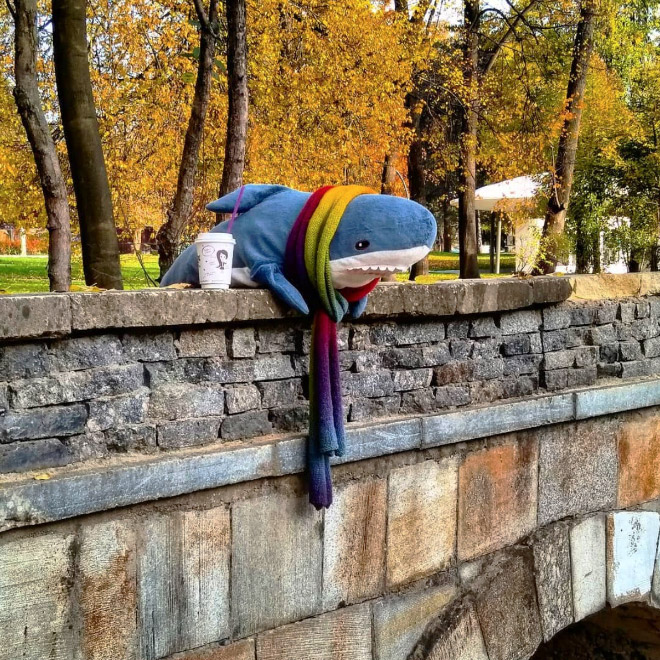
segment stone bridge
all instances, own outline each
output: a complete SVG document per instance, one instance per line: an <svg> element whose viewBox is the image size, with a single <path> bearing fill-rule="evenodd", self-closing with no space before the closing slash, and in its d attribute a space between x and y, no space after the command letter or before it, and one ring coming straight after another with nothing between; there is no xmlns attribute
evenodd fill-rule
<svg viewBox="0 0 660 660"><path fill-rule="evenodd" d="M307 505L304 481L308 331L305 321L281 308L266 291L156 291L0 297L0 660L510 660L601 657L578 653L581 640L603 649L624 630L638 658L658 658L660 624L653 610L660 602L660 564L656 565L660 518L660 278L649 275L459 282L428 286L382 285L373 293L365 318L341 325L340 342L348 436L347 455L334 460L335 504L323 513Z"/></svg>

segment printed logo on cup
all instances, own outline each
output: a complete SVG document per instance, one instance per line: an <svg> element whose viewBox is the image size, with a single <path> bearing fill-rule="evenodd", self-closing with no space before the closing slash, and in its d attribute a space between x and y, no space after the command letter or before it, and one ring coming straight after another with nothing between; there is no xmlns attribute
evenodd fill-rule
<svg viewBox="0 0 660 660"><path fill-rule="evenodd" d="M228 289L231 282L232 259L235 241L230 234L217 232L199 233L195 243L197 250L200 285L202 289Z"/></svg>

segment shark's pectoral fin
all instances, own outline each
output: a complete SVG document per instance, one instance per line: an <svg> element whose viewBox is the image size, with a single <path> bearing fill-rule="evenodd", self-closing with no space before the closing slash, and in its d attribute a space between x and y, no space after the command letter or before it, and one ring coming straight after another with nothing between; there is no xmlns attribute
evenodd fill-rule
<svg viewBox="0 0 660 660"><path fill-rule="evenodd" d="M296 287L286 278L279 267L280 266L270 263L260 265L252 269L250 275L251 279L267 287L284 302L306 316L309 313L309 309L303 297Z"/></svg>
<svg viewBox="0 0 660 660"><path fill-rule="evenodd" d="M364 297L356 301L349 304L349 312L352 318L355 319L359 318L365 310L368 300L368 296L364 296Z"/></svg>

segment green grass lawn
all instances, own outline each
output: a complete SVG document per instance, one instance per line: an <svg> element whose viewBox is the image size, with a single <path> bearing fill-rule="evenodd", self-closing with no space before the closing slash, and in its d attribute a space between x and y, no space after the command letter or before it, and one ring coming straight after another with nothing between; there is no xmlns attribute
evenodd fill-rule
<svg viewBox="0 0 660 660"><path fill-rule="evenodd" d="M49 290L49 284L47 274L47 256L22 257L18 256L0 256L0 291L7 293L26 293L45 292ZM147 279L135 255L121 255L121 266L125 289L138 289L153 286ZM72 284L73 288L85 286L81 259L72 260ZM158 275L158 255L143 255L143 259L145 267L150 276L155 279Z"/></svg>
<svg viewBox="0 0 660 660"><path fill-rule="evenodd" d="M49 290L47 274L47 256L35 256L25 257L0 255L0 293L28 293L45 292ZM140 289L152 286L135 255L121 255L121 265L125 289ZM459 259L457 253L433 252L429 257L431 271L450 270L459 270ZM85 286L80 258L72 261L73 289ZM154 280L158 275L158 255L143 255L143 262L148 273ZM427 276L418 278L418 282L425 283L455 279L459 276L454 273L432 273ZM512 274L516 257L512 254L504 253L501 257L501 270L503 274ZM483 277L497 277L489 273L489 255L479 255L479 265ZM407 275L398 275L397 280L407 280Z"/></svg>

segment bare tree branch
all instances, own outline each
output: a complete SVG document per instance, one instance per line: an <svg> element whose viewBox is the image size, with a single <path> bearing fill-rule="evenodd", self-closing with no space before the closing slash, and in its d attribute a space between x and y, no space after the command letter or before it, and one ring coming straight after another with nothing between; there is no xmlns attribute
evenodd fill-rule
<svg viewBox="0 0 660 660"><path fill-rule="evenodd" d="M16 20L17 13L16 11L16 7L12 4L11 0L6 0L6 4L11 15L14 21Z"/></svg>

